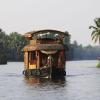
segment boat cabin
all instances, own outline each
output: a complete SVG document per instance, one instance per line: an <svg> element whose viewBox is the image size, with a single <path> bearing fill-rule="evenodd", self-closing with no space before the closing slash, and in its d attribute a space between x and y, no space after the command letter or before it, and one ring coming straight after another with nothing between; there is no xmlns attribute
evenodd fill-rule
<svg viewBox="0 0 100 100"><path fill-rule="evenodd" d="M65 57L66 57L65 53L67 45L67 43L69 35L67 32L63 32L55 30L38 30L40 31L35 31L26 33L25 35L26 39L27 39L29 40L29 44L25 46L23 50L24 52L24 69L23 74L26 76L42 76L40 77L49 76L62 76L66 75L65 68L65 61L66 61Z"/></svg>

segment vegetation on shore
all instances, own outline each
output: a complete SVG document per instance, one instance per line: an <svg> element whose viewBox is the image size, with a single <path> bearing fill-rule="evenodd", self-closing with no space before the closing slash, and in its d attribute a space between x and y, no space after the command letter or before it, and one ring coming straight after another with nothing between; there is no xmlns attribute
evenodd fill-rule
<svg viewBox="0 0 100 100"><path fill-rule="evenodd" d="M70 47L67 58L69 59L67 60L97 60L98 58L99 56L100 58L100 46L90 46L92 45L82 46L82 45L77 43L77 41L74 41L70 46Z"/></svg>
<svg viewBox="0 0 100 100"><path fill-rule="evenodd" d="M100 68L100 61L99 61L96 67L99 68Z"/></svg>
<svg viewBox="0 0 100 100"><path fill-rule="evenodd" d="M93 30L91 34L92 39L95 43L98 42L99 42L100 45L100 18L96 18L95 20L94 18L95 26L90 26L89 29L91 29L92 27ZM100 60L99 63L97 65L98 68L100 68ZM99 56L100 58L100 55Z"/></svg>
<svg viewBox="0 0 100 100"><path fill-rule="evenodd" d="M2 62L6 62L7 60L12 61L22 61L23 59L23 55L22 51L23 47L27 44L27 41L24 37L24 36L16 32L13 32L9 34L9 35L5 33L1 28L0 30L0 62L2 65Z"/></svg>

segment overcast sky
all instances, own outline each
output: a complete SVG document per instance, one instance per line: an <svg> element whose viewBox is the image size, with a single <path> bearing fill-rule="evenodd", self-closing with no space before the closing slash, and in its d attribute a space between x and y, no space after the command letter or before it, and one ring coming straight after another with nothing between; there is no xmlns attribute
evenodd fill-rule
<svg viewBox="0 0 100 100"><path fill-rule="evenodd" d="M0 28L2 28L6 33L15 32L15 31L23 34L26 32L34 30L43 29L56 29L62 31L68 31L71 35L71 39L72 41L77 40L78 43L81 44L85 45L92 44L91 37L90 38L91 31L87 28L91 25L94 25L94 18L99 17L100 17L100 0L0 0Z"/></svg>

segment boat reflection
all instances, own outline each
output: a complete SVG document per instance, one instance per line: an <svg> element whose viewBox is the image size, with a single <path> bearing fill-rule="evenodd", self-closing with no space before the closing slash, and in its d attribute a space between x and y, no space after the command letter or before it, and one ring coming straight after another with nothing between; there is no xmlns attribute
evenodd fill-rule
<svg viewBox="0 0 100 100"><path fill-rule="evenodd" d="M33 85L42 84L46 84L44 85L49 84L55 84L59 85L63 84L63 86L66 82L66 81L65 77L59 78L41 78L29 77L25 77L24 79L25 83L31 86Z"/></svg>

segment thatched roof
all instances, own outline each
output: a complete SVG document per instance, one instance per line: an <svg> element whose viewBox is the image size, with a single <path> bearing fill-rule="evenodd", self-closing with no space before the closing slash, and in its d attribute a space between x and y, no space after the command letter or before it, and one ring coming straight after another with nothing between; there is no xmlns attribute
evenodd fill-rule
<svg viewBox="0 0 100 100"><path fill-rule="evenodd" d="M64 49L63 45L59 44L51 44L53 45L49 44L37 44L35 45L28 45L24 47L23 51L28 51L41 50L60 50Z"/></svg>

